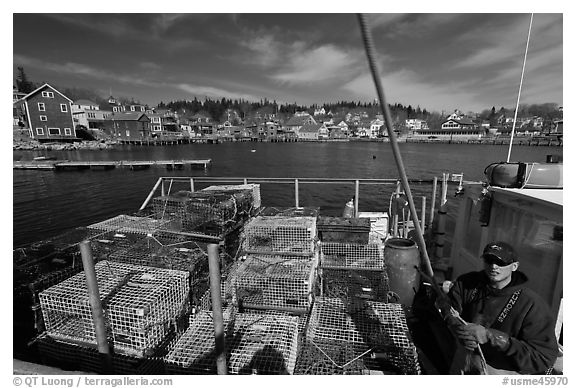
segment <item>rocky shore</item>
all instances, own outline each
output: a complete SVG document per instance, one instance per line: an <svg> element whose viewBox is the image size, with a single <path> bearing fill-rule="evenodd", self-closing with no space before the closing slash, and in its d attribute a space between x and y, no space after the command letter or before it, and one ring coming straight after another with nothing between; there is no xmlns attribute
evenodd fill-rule
<svg viewBox="0 0 576 388"><path fill-rule="evenodd" d="M63 150L101 150L113 148L117 143L110 141L85 141L70 143L41 143L37 141L31 140L29 141L13 141L13 150L54 150L58 151Z"/></svg>

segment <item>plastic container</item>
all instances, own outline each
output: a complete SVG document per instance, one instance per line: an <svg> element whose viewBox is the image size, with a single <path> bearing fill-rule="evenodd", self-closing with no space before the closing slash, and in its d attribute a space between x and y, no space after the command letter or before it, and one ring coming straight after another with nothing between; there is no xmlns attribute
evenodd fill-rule
<svg viewBox="0 0 576 388"><path fill-rule="evenodd" d="M385 241L384 254L389 281L389 287L393 297L389 301L398 303L411 307L414 297L418 290L420 282L420 276L417 268L420 263L420 256L418 248L415 242L411 240L403 238L392 238Z"/></svg>

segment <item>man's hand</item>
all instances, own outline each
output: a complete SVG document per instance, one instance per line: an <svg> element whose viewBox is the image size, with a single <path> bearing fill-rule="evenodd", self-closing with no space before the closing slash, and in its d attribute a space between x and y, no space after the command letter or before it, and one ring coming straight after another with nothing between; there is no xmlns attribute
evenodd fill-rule
<svg viewBox="0 0 576 388"><path fill-rule="evenodd" d="M483 344L488 341L487 336L487 329L481 325L470 323L463 324L456 326L455 325L452 329L454 333L462 345L468 350L472 351L478 347L478 344Z"/></svg>

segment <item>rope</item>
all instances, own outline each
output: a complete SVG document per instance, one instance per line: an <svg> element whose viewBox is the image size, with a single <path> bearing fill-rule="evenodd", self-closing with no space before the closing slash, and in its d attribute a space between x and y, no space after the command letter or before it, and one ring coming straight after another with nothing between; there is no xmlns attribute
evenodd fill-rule
<svg viewBox="0 0 576 388"><path fill-rule="evenodd" d="M510 160L511 152L515 129L518 109L523 80L524 76L525 67L529 44L533 18L533 12L530 18L530 23L528 33L527 41L525 51L524 59L521 76L518 95L517 100L513 123L513 127L511 133L510 143L508 152L507 161L508 163Z"/></svg>
<svg viewBox="0 0 576 388"><path fill-rule="evenodd" d="M360 25L366 53L372 75L375 85L384 118L394 157L400 176L404 190L408 200L410 212L412 216L418 240L418 246L420 251L423 264L428 275L433 276L433 272L426 249L426 245L420 225L414 202L397 142L396 136L393 130L391 116L388 105L385 99L384 93L375 58L375 52L371 33L367 25L365 15L358 13L358 20Z"/></svg>

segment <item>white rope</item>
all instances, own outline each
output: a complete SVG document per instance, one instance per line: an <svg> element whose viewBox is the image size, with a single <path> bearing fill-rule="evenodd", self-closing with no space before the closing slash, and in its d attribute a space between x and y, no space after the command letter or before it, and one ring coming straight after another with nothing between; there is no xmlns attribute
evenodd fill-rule
<svg viewBox="0 0 576 388"><path fill-rule="evenodd" d="M519 89L516 106L513 123L508 153L507 162L509 162L511 154L512 146L515 130L517 116L520 98L523 81L526 62L529 44L533 18L533 12L530 18L530 23L528 32L528 36L526 45L524 59L521 76Z"/></svg>

